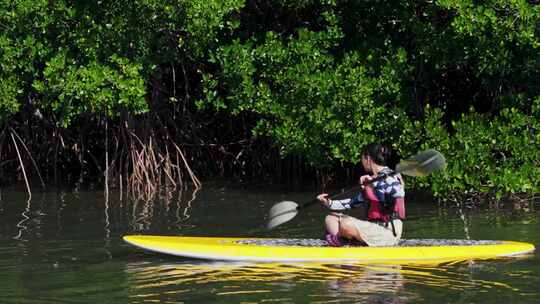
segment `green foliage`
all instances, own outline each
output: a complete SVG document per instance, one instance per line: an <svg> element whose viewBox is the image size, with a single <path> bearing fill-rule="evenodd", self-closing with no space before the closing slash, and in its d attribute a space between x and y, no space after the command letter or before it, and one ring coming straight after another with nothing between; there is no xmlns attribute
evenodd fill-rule
<svg viewBox="0 0 540 304"><path fill-rule="evenodd" d="M179 40L180 47L185 43L189 45L188 50L192 50L199 57L207 53L209 47L217 45L219 33L223 30L231 31L239 27L239 21L235 18L225 18L230 14L239 10L244 4L244 0L213 0L209 1L185 1L186 20L185 30L190 34L185 40L181 38Z"/></svg>
<svg viewBox="0 0 540 304"><path fill-rule="evenodd" d="M20 105L18 101L17 102L17 97L21 91L17 86L18 80L16 77L3 78L3 76L0 80L0 121L4 121L7 119L13 114L18 112Z"/></svg>
<svg viewBox="0 0 540 304"><path fill-rule="evenodd" d="M239 39L221 47L210 56L218 71L203 76L204 97L198 104L202 107L207 106L236 115L249 112L259 118L253 133L270 137L284 154L298 154L306 156L310 163L320 167L332 165L334 161L357 162L360 149L364 144L374 141L390 142L403 157L412 154L420 149L438 148L447 156L450 163L447 171L413 182L418 186L430 186L437 195L485 193L498 198L507 193L533 193L539 191L538 151L538 128L540 63L538 59L540 8L525 1L485 1L481 3L464 0L443 0L435 2L413 3L336 1L332 3L306 1L293 5L283 1L276 1L290 14L316 5L324 10L288 35L268 30L263 38Z"/></svg>
<svg viewBox="0 0 540 304"><path fill-rule="evenodd" d="M108 65L92 62L85 66L68 64L65 54L60 54L48 61L43 71L44 81L37 80L33 81L33 87L41 96L42 108L50 110L57 115L57 120L61 122L63 127L67 127L75 116L82 114L96 114L103 113L112 118L118 116L124 109L134 114L139 114L147 110L144 97L146 93L144 81L140 74L141 67L124 58L112 56Z"/></svg>
<svg viewBox="0 0 540 304"><path fill-rule="evenodd" d="M373 141L390 142L403 158L425 148L438 148L447 156L449 164L447 171L413 182L420 186L430 186L436 194L443 195L450 192L485 193L496 198L508 193L538 193L540 94L540 6L524 0L503 1L441 0L433 1L277 0L267 1L219 0L159 1L155 0L85 1L0 1L0 123L5 123L23 111L39 110L49 121L67 129L80 115L116 118L122 113L141 114L152 108L176 110L180 90L184 93L186 106L196 98L198 108L248 120L255 136L268 138L284 154L302 155L314 167L330 167L342 162L357 163L362 146Z"/></svg>
<svg viewBox="0 0 540 304"><path fill-rule="evenodd" d="M325 22L323 31L314 31L300 27L294 35L283 37L274 32L268 32L263 41L252 40L244 42L235 41L230 45L219 48L211 60L221 67L219 73L206 75L204 81L206 96L205 103L234 114L245 111L256 114L260 118L254 130L255 135L271 137L284 155L294 153L306 156L311 164L325 166L332 164L335 160L353 162L358 162L361 147L381 136L394 139L406 118L405 113L394 103L400 92L399 73L407 54L401 49L386 58L385 65L374 71L357 51L343 53L341 58L334 56L343 34L337 25L337 17L329 12L323 14ZM218 92L218 82L226 85L227 95L224 99Z"/></svg>
<svg viewBox="0 0 540 304"><path fill-rule="evenodd" d="M443 8L451 11L455 16L450 24L452 32L451 42L463 49L458 53L460 61L471 66L482 87L490 92L490 96L503 107L518 107L525 109L540 92L540 83L536 80L540 78L540 61L538 60L540 52L540 38L538 29L540 22L540 6L525 0L497 0L483 1L477 4L473 1L459 0L440 0L436 3Z"/></svg>
<svg viewBox="0 0 540 304"><path fill-rule="evenodd" d="M22 89L20 86L20 77L14 72L17 65L16 59L19 52L16 48L12 47L12 41L6 37L0 35L0 121L4 121L14 114L18 112L20 105L18 101L18 96L22 93Z"/></svg>
<svg viewBox="0 0 540 304"><path fill-rule="evenodd" d="M62 127L68 127L74 118L82 114L91 115L104 115L114 118L123 111L133 114L139 114L148 111L147 97L148 79L160 65L199 59L206 54L209 47L216 44L219 33L225 29L230 30L238 26L238 22L227 17L243 5L243 1L186 1L175 3L166 3L154 0L81 2L63 1L24 1L2 1L0 8L0 25L3 29L0 35L0 108L2 112L0 118L4 122L27 102L39 109Z"/></svg>
<svg viewBox="0 0 540 304"><path fill-rule="evenodd" d="M540 123L538 119L530 115L525 114L514 108L507 108L502 110L499 116L493 117L486 114L480 114L471 109L468 113L464 113L460 119L452 122L453 132L449 133L440 122L443 112L439 109L427 109L425 128L426 142L422 145L437 148L448 158L448 166L446 170L431 177L428 184L432 186L435 194L441 196L448 196L449 194L464 195L484 194L490 197L498 199L508 194L540 193L540 167L538 161L540 157ZM425 185L426 178L420 181Z"/></svg>

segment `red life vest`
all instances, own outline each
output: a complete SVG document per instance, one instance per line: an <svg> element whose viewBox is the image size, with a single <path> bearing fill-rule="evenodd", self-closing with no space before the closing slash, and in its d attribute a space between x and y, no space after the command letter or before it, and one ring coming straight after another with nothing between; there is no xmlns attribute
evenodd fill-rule
<svg viewBox="0 0 540 304"><path fill-rule="evenodd" d="M364 192L365 196L370 203L367 215L369 221L380 221L387 222L393 219L398 219L405 220L405 203L403 197L393 198L389 198L393 202L381 202L375 194L372 186L368 184L365 188Z"/></svg>

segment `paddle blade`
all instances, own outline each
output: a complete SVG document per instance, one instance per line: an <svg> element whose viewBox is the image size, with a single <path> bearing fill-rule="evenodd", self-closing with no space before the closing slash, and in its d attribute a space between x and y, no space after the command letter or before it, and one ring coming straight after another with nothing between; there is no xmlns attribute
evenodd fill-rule
<svg viewBox="0 0 540 304"><path fill-rule="evenodd" d="M446 161L443 155L439 152L433 149L429 149L415 155L410 159L400 162L396 167L396 172L411 176L424 176L430 174L431 172L445 168L446 164Z"/></svg>
<svg viewBox="0 0 540 304"><path fill-rule="evenodd" d="M267 229L272 229L292 219L296 216L298 212L297 207L299 206L295 202L289 201L283 201L276 204L270 209L269 216L269 220L267 224Z"/></svg>

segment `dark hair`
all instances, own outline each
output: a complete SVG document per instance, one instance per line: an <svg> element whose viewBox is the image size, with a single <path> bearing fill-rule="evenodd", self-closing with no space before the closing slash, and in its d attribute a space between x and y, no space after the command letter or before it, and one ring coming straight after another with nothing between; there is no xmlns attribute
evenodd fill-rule
<svg viewBox="0 0 540 304"><path fill-rule="evenodd" d="M389 162L392 152L391 154L391 149L384 145L372 143L364 147L362 151L362 156L368 156L378 165L384 166L388 165L388 160Z"/></svg>

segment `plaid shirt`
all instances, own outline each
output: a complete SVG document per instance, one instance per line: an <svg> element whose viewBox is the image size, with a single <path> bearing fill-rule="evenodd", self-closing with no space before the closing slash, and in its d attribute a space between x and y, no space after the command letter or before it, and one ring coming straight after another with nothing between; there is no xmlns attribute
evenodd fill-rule
<svg viewBox="0 0 540 304"><path fill-rule="evenodd" d="M399 175L396 175L394 171L387 167L385 167L378 173L377 177L385 175L387 177L374 182L370 185L373 187L374 193L378 200L382 202L385 201L385 197L389 195L393 198L405 197L404 187L400 181ZM351 198L340 200L330 200L329 209L337 211L340 210L351 209L363 203L370 203L364 197L363 192L361 192Z"/></svg>

